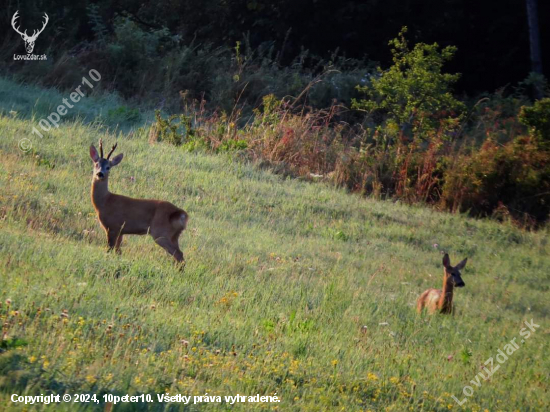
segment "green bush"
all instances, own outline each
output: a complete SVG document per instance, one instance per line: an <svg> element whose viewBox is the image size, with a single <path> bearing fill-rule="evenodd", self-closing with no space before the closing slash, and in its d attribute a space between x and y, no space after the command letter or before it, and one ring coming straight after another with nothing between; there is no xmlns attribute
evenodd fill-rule
<svg viewBox="0 0 550 412"><path fill-rule="evenodd" d="M474 150L469 154L453 156L453 165L446 170L445 181L442 192L442 203L446 209L460 211L469 211L474 214L488 216L497 214L500 219L504 217L512 219L530 227L547 220L550 215L550 151L541 149L537 141L531 137L522 136L504 145L499 144L490 138L478 149Z"/></svg>
<svg viewBox="0 0 550 412"><path fill-rule="evenodd" d="M156 110L155 115L156 121L152 127L154 136L153 140L157 140L178 146L188 142L189 138L195 137L195 132L191 126L191 121L189 117L184 115L170 115L166 120L162 117L160 110Z"/></svg>
<svg viewBox="0 0 550 412"><path fill-rule="evenodd" d="M141 119L141 115L138 108L132 108L125 106L120 106L115 109L109 109L107 113L107 120L114 123L115 121L122 122L128 122L133 123L137 122Z"/></svg>
<svg viewBox="0 0 550 412"><path fill-rule="evenodd" d="M394 64L387 70L378 69L378 75L371 78L369 84L357 87L360 92L366 94L367 99L353 99L353 107L383 118L386 127L379 127L379 134L392 142L398 137L410 139L415 138L427 140L436 133L448 137L458 128L465 107L463 103L454 98L449 87L458 80L459 74L441 73L444 63L452 59L456 51L456 47L448 46L440 51L437 43L430 45L419 42L411 51L405 38L406 27L404 27L397 38L390 41Z"/></svg>
<svg viewBox="0 0 550 412"><path fill-rule="evenodd" d="M519 120L530 129L530 133L541 143L546 145L550 144L550 98L547 98L536 101L534 105L530 107L526 106L522 107L519 114Z"/></svg>

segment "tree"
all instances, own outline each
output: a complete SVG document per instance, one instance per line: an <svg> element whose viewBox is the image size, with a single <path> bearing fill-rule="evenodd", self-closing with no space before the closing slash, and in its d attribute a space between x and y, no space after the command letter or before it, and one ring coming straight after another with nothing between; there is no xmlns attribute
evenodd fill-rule
<svg viewBox="0 0 550 412"><path fill-rule="evenodd" d="M532 67L532 71L538 74L542 75L542 62L540 44L540 40L538 22L538 15L537 0L526 0L530 45L530 52ZM538 99L542 98L542 90L538 86L536 91Z"/></svg>
<svg viewBox="0 0 550 412"><path fill-rule="evenodd" d="M368 98L353 101L353 108L366 111L372 114L377 112L385 117L386 131L393 130L402 136L426 139L438 131L445 137L457 126L465 105L453 97L449 87L459 79L459 74L442 73L442 68L445 62L451 60L457 49L449 45L440 51L437 43L430 45L419 42L411 51L404 36L408 28L404 27L397 38L390 41L394 64L386 71L378 68L379 75L371 79L369 85L357 87L359 91L366 94Z"/></svg>
<svg viewBox="0 0 550 412"><path fill-rule="evenodd" d="M533 72L540 74L542 74L542 62L540 44L540 40L538 22L538 13L537 0L526 0L528 21L529 28L530 48L530 52Z"/></svg>

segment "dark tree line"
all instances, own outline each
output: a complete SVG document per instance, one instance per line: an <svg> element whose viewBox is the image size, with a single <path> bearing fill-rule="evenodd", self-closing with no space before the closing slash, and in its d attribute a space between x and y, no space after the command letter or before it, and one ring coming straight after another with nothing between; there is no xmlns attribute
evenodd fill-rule
<svg viewBox="0 0 550 412"><path fill-rule="evenodd" d="M387 65L390 59L388 43L404 25L408 26L411 40L457 46L459 51L448 70L463 73L457 89L471 93L494 89L524 79L531 69L527 4L533 5L533 0L400 0L340 0L281 0L277 1L257 0L160 0L154 1L132 0L95 1L77 0L3 0L2 14L3 46L17 36L10 26L11 17L16 10L20 10L22 24L31 27L39 23L43 12L50 15L50 27L38 38L37 45L48 45L59 55L84 41L93 41L94 33L90 25L89 6L94 3L108 30L112 30L114 20L117 15L127 15L144 29L159 29L166 26L173 35L180 35L183 42L195 41L204 44L232 46L248 32L252 47L272 42L281 55L281 64L287 64L304 48L326 59L337 49L348 57L369 59ZM550 2L539 2L538 9L540 33L539 60L548 78L550 64L550 25L541 23L550 18Z"/></svg>

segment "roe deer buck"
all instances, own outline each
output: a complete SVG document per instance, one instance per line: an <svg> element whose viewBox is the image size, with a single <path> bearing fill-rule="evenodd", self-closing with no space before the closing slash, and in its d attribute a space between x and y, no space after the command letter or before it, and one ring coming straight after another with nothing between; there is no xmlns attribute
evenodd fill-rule
<svg viewBox="0 0 550 412"><path fill-rule="evenodd" d="M462 280L460 271L464 268L467 262L467 258L454 267L451 267L449 255L445 254L443 258L444 274L443 289L441 290L431 288L422 293L417 302L417 310L420 314L424 308L428 309L429 313L434 313L436 310L443 314L449 314L453 312L453 291L454 287L464 287L465 285L464 281Z"/></svg>
<svg viewBox="0 0 550 412"><path fill-rule="evenodd" d="M155 200L137 199L111 193L108 189L108 180L110 169L121 162L124 154L119 154L110 161L110 157L118 145L113 146L106 158L104 158L102 140L100 139L99 144L100 154L94 146L90 145L90 156L94 163L94 167L91 191L92 202L98 216L99 220L107 235L109 250L115 249L119 254L123 236L129 234L141 235L150 234L158 245L163 248L179 262L184 262L183 254L178 245L178 239L181 233L186 227L188 219L188 215L185 211L166 201Z"/></svg>

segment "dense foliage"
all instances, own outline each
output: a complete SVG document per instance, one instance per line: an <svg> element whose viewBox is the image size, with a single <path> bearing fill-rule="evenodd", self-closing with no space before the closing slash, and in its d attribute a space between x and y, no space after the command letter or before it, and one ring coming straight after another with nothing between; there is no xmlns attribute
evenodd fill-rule
<svg viewBox="0 0 550 412"><path fill-rule="evenodd" d="M121 255L105 253L106 242L88 195L92 168L87 151L90 142L113 142L115 134L73 121L35 143L34 151L23 154L15 143L34 122L0 115L0 156L0 324L0 403L2 412L30 411L53 412L97 411L128 412L222 411L247 412L273 410L283 412L358 411L543 411L550 402L548 387L550 365L548 333L550 247L547 230L532 234L509 225L441 213L426 208L350 196L342 190L279 177L221 156L182 152L181 147L164 144L149 145L144 131L116 135L125 160L111 173L110 186L114 192L139 198L162 198L184 207L192 218L180 241L188 262L183 275L149 236L125 236ZM427 288L441 286L441 250L450 251L453 264L468 256L468 264L462 273L467 287L454 290L455 316L418 316L414 310L417 297ZM280 404L244 403L159 403L156 393L187 396L278 395ZM514 338L519 344L521 327L532 319L540 327L504 362L489 380L481 366ZM27 405L12 402L12 395L96 394L101 403L60 403ZM11 86L10 95L0 94L1 108L27 97L56 104L63 95L38 89L31 97L23 86ZM105 404L103 395L151 394L155 402ZM262 117L266 127L277 115L272 99ZM462 401L464 385L476 387L461 409L452 397ZM479 377L479 388L469 382ZM10 86L0 79L3 90Z"/></svg>
<svg viewBox="0 0 550 412"><path fill-rule="evenodd" d="M187 105L181 119L186 119L185 127L173 122L178 116L163 119L159 112L150 132L152 142L159 140L182 145L189 150L200 148L213 151L244 150L250 158L269 164L279 172L302 177L327 180L350 189L379 197L393 197L413 203L427 202L443 209L513 221L527 227L536 227L550 216L550 147L548 143L548 126L550 119L549 98L539 100L532 106L525 93L530 84L541 79L528 79L520 84L514 93L505 96L500 93L483 97L469 108L452 96L449 87L458 77L442 72L443 62L451 58L455 49L448 47L440 51L437 45L418 44L409 50L403 33L391 42L394 64L386 70L380 68L370 77L368 85L358 87L368 98L354 100L355 107L368 113L360 124L351 125L340 120L342 108L335 105L323 110L296 110L294 99L278 99L272 94L264 97L261 108L255 110L253 121L240 128L235 126L239 122L241 113L237 110L228 115L209 114L199 109L203 104L197 101Z"/></svg>
<svg viewBox="0 0 550 412"><path fill-rule="evenodd" d="M419 43L411 51L405 38L406 28L404 28L397 39L390 41L394 64L387 70L378 67L378 76L374 76L366 86L358 86L358 89L366 94L367 98L353 101L353 108L367 111L371 114L379 112L385 121L377 129L383 134L399 131L400 139L414 139L427 140L439 131L442 135L447 135L458 127L461 112L465 109L464 104L454 98L449 87L458 80L459 74L441 73L444 63L451 60L457 48L449 46L439 52L437 44L430 45Z"/></svg>
<svg viewBox="0 0 550 412"><path fill-rule="evenodd" d="M287 67L303 48L315 55L328 59L334 50L339 49L349 57L361 59L365 56L386 65L392 60L385 46L404 25L409 25L414 41L458 46L459 52L451 70L464 74L459 87L470 92L492 90L503 85L516 82L525 77L530 67L525 0L504 0L496 8L493 1L449 0L390 0L385 2L348 0L338 2L323 0L281 0L274 2L259 0L205 0L200 2L161 0L149 3L138 0L94 0L20 0L16 2L7 2L2 21L3 31L8 38L3 47L17 44L18 37L9 27L9 19L18 8L24 25L38 24L44 11L50 15L50 28L40 35L36 47L47 51L59 60L64 53L81 49L84 43L108 39L116 31L117 19L125 15L144 31L161 31L167 29L168 38L182 44L210 44L213 48L232 47L248 32L252 47L273 45L277 53L277 60ZM550 12L549 2L539 1L541 39L550 39L550 27L541 23ZM543 68L550 70L549 43L543 41ZM170 51L170 45L163 44L161 54Z"/></svg>
<svg viewBox="0 0 550 412"><path fill-rule="evenodd" d="M441 208L513 220L532 227L546 221L550 213L548 124L550 116L546 99L533 104L534 96L550 96L545 78L530 72L524 1L508 1L496 10L489 2L472 4L460 0L393 2L318 2L205 1L200 4L162 0L150 4L136 1L55 1L24 0L6 8L8 15L20 9L23 27L32 27L46 9L50 16L49 28L38 39L36 47L49 55L47 62L12 61L12 53L21 52L22 44L13 29L0 48L2 68L18 79L71 90L79 83L84 69L94 68L103 75L98 89L115 93L130 101L129 106L110 109L102 121L122 118L126 124L142 120L140 110L157 109L156 119L148 132L150 142L165 141L187 150L238 151L283 173L330 181L354 191L413 202L427 202ZM549 5L541 3L540 12L543 16ZM470 98L457 92L469 91Z"/></svg>

